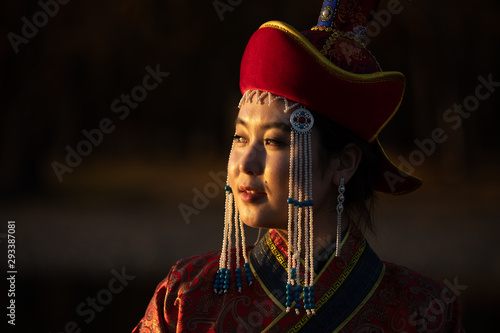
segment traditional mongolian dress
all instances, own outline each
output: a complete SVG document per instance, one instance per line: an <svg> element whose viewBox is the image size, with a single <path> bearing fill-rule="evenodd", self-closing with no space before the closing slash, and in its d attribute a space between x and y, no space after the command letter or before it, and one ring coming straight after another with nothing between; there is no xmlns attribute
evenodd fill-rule
<svg viewBox="0 0 500 333"><path fill-rule="evenodd" d="M333 252L325 261L317 263L315 287L317 315L308 316L303 309L298 316L294 311L285 313L285 289L287 273L287 244L275 230L269 231L249 253L251 271L255 278L252 285L245 284L239 294L234 285L225 295L214 294L213 286L219 261L220 251L180 260L172 268L166 279L159 284L143 318L133 332L439 332L462 332L457 298L450 289L431 279L401 266L381 261L358 229L352 225L344 237L341 257L335 257Z"/></svg>
<svg viewBox="0 0 500 333"><path fill-rule="evenodd" d="M401 266L381 261L355 226L351 224L340 242L341 232L337 232L338 240L313 260L313 241L309 242L307 261L300 263L300 241L291 241L298 249L289 268L288 245L276 230L270 230L255 247L247 248L248 256L245 260L245 274L252 274L241 281L241 270L231 258L239 258L239 249L228 255L232 246L223 242L223 250L177 261L164 281L159 284L143 318L133 332L390 332L462 332L458 304L453 292L441 284ZM282 22L273 21L265 23L252 36L243 55L240 73L240 88L246 102L266 103L282 97L285 102L285 114L289 109L287 100L296 102L302 110L296 119L293 112L289 120L293 130L302 133L310 109L338 124L369 145L378 157L378 171L372 189L382 193L403 194L418 189L422 181L400 169L389 160L378 140L378 134L399 108L405 89L405 76L400 72L384 72L367 47L364 39L368 24L379 0L324 0L317 26L302 32ZM293 221L309 221L312 231L312 180L303 184L313 172L305 171L305 177L291 180L287 202L294 210L311 212ZM311 156L303 152L311 150L307 138L298 140L299 144L291 143L291 166L298 162L301 169L301 156ZM339 231L345 190L348 198L350 184L340 179L337 218ZM231 225L232 214L228 213L225 226ZM304 230L304 237L320 236ZM231 197L231 189L228 182L226 199ZM298 199L291 191L298 184ZM224 228L224 239L232 237ZM341 245L336 256L337 241ZM311 134L307 128L303 136ZM304 290L304 297L296 290ZM303 266L308 275L305 279ZM306 311L317 313L309 315Z"/></svg>

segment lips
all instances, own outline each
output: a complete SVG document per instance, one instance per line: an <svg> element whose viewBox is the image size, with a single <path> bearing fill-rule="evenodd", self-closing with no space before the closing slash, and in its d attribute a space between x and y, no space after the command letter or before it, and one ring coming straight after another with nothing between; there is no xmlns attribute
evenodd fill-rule
<svg viewBox="0 0 500 333"><path fill-rule="evenodd" d="M243 202L251 203L255 203L262 200L267 197L267 196L266 192L262 191L250 186L240 186L239 189L241 194L241 198Z"/></svg>

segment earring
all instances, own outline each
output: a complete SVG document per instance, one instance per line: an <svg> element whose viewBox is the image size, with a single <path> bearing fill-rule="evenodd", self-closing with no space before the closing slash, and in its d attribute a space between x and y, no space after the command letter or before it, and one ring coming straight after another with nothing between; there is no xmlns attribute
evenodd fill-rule
<svg viewBox="0 0 500 333"><path fill-rule="evenodd" d="M290 123L292 128L290 134L290 153L288 204L288 234L286 304L286 312L290 311L293 305L296 313L300 314L301 302L308 315L315 315L314 278L313 242L314 244L313 216L312 167L312 129L314 122L314 118L310 111L301 106L300 103L292 103L286 97L276 96L269 92L249 91L245 92L240 102L239 107L244 103L248 103L254 97L257 101L264 101L268 96L270 107L276 100L283 100L285 104L284 114L298 107L290 116ZM301 256L302 246L304 246L304 266L301 270ZM224 270L219 276L221 281L224 274ZM251 276L247 277L251 282ZM220 264L221 270L224 265Z"/></svg>
<svg viewBox="0 0 500 333"><path fill-rule="evenodd" d="M312 127L314 123L314 117L307 109L300 107L291 114L290 119L291 126L290 143L289 190L287 202L288 206L288 261L286 295L286 312L290 311L294 302L296 315L300 313L302 295L303 307L308 315L315 314L314 289L313 232L313 213L312 180ZM301 260L302 242L304 246L303 289L301 283Z"/></svg>
<svg viewBox="0 0 500 333"><path fill-rule="evenodd" d="M340 255L341 247L341 243L342 221L342 213L344 209L344 202L345 198L344 195L345 189L344 182L344 178L340 178L340 183L338 188L338 192L339 194L337 198L338 204L336 210L337 208L337 227L336 246L337 248L335 257L339 257Z"/></svg>
<svg viewBox="0 0 500 333"><path fill-rule="evenodd" d="M248 259L246 248L246 241L243 223L241 219L234 199L234 195L227 178L225 188L226 194L224 219L223 240L221 253L219 263L219 268L216 274L216 278L214 284L214 292L218 294L227 293L229 289L230 285L232 269L231 268L232 246L232 230L234 225L235 235L235 277L237 290L241 293L242 285L242 273L246 275L247 282L250 287L253 281L250 269ZM240 263L241 261L240 252L242 253L244 262L243 271ZM241 245L240 243L241 236Z"/></svg>

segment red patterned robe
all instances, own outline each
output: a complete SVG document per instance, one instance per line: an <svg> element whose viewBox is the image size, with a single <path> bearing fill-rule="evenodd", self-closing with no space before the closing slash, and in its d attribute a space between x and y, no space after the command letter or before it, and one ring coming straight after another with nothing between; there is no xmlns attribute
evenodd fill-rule
<svg viewBox="0 0 500 333"><path fill-rule="evenodd" d="M401 266L381 261L371 249L358 228L351 227L343 243L341 256L337 258L332 255L317 275L315 283L316 316L308 316L303 309L299 315L285 312L287 265L287 245L275 230L269 232L249 253L250 265L255 282L249 286L244 282L240 294L233 284L227 294L214 294L213 287L220 256L220 251L180 260L172 268L166 279L159 284L143 318L132 332L431 332L463 332L460 320L460 312L455 295L442 284Z"/></svg>

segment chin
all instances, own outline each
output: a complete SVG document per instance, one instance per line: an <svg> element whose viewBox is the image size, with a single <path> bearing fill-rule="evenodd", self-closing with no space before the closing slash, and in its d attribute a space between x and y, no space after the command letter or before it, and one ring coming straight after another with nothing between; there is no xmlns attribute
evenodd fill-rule
<svg viewBox="0 0 500 333"><path fill-rule="evenodd" d="M281 229L286 230L287 228L287 223L286 221L282 222L283 221L279 222L268 219L262 218L264 219L259 219L251 218L247 219L242 216L241 219L243 223L249 227L254 228L275 229Z"/></svg>
<svg viewBox="0 0 500 333"><path fill-rule="evenodd" d="M287 223L288 210L274 207L268 204L262 205L251 205L239 203L237 201L237 208L240 214L240 218L244 224L252 228L277 229L282 229L287 230L288 221Z"/></svg>

